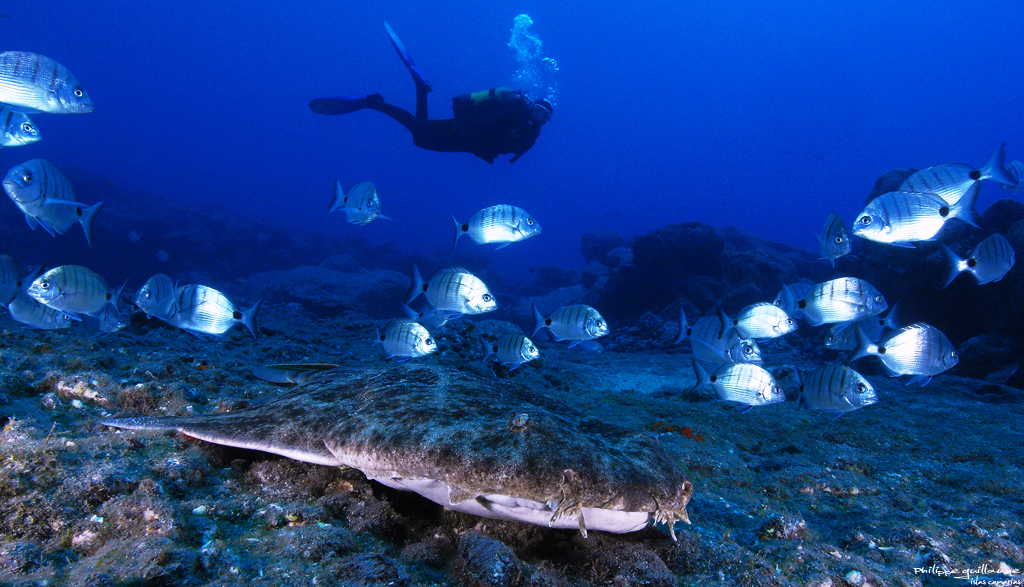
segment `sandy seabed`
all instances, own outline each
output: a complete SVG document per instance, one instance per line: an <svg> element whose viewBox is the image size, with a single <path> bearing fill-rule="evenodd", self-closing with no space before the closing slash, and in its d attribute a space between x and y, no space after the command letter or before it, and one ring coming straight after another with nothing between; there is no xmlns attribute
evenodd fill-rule
<svg viewBox="0 0 1024 587"><path fill-rule="evenodd" d="M567 585L951 585L1024 583L1024 436L1020 395L951 372L922 388L871 375L880 403L840 417L798 409L793 401L745 412L695 391L689 346L652 342L640 353L612 334L602 355L540 342L542 359L513 371L480 364L475 334L499 332L508 325L480 319L455 322L441 339L441 352L425 359L520 381L606 421L654 433L686 469L695 489L689 512L693 525L676 527L677 543L662 526L624 535L593 532L585 540L578 532L483 519L446 510L418 496L370 483L357 471L312 465L258 452L221 447L172 434L116 431L97 424L107 416L204 414L235 409L279 395L283 388L253 378L254 365L324 361L371 370L384 368L368 316L352 312L323 320L292 304L263 307L259 340L238 327L224 337L202 339L136 315L127 330L97 338L80 332L24 330L5 317L0 325L0 411L4 416L0 450L0 586L69 585ZM797 395L791 367L811 368L793 348L780 341L762 347L791 400Z"/></svg>

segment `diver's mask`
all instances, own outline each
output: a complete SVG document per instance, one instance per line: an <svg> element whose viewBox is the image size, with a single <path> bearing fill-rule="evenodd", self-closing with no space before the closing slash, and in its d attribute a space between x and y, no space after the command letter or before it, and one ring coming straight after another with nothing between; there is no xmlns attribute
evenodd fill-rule
<svg viewBox="0 0 1024 587"><path fill-rule="evenodd" d="M547 122L551 119L553 112L553 105L546 99L540 99L533 104L531 108L531 119L539 124L543 124Z"/></svg>

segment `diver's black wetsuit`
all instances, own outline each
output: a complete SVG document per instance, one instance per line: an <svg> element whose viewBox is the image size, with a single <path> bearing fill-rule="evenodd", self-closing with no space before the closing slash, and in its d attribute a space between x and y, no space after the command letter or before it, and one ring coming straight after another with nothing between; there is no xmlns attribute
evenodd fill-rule
<svg viewBox="0 0 1024 587"><path fill-rule="evenodd" d="M425 149L444 152L469 152L492 164L498 155L509 153L514 155L509 162L514 162L533 146L540 132L541 125L531 118L531 102L524 93L506 91L473 105L463 106L458 97L453 102L454 118L431 120L427 118L426 90L418 88L416 116L397 106L386 103L380 94L373 94L366 97L365 107L387 114L407 128L412 133L414 145Z"/></svg>

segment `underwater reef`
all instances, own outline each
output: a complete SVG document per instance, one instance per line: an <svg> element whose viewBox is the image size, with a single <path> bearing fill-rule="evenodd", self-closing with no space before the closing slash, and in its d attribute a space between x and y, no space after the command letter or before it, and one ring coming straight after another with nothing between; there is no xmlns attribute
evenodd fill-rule
<svg viewBox="0 0 1024 587"><path fill-rule="evenodd" d="M936 242L905 250L862 241L833 268L816 253L696 222L672 225L633 238L607 233L583 236L584 270L537 267L533 283L502 283L499 269L474 252L460 259L492 286L500 308L490 314L448 322L434 354L416 361L490 380L513 382L586 415L572 426L609 422L649 437L682 469L693 486L688 524L675 524L676 542L663 524L624 534L545 527L454 512L417 495L369 481L358 470L310 464L267 453L212 444L174 433L118 431L99 423L120 416L191 416L228 413L275 399L291 389L255 378L253 367L284 363L332 363L353 372L374 373L393 367L373 344L383 320L400 315L412 262L427 273L452 261L449 253L409 256L387 245L375 246L318 235L297 235L216 214L168 210L161 219L130 220L111 206L97 220L96 233L142 229L140 240L168 253L169 274L209 279L248 305L262 298L256 339L239 327L220 337L198 337L136 312L125 329L98 338L80 330L28 330L4 315L0 329L0 586L254 585L466 585L470 586L709 585L768 586L962 585L972 578L1019 581L1024 562L1024 381L1020 372L1024 275L1017 265L1001 281L980 286L964 276L943 289L946 271ZM828 280L837 274L865 278L899 306L903 321L925 320L941 328L957 347L961 362L922 388L885 375L873 356L855 362L878 391L879 402L841 416L798 408L799 371L849 359L849 352L823 348L824 328L807 327L761 345L764 361L788 400L743 412L696 386L690 342L676 343L680 304L691 320L721 308L731 316L749 303L772 301L786 283ZM508 332L532 332L532 304L545 313L574 302L590 304L608 318L611 333L600 339L604 353L535 338L541 357L513 369L481 361L478 335L490 341ZM1024 205L1004 199L986 209L981 230L950 226L940 240L958 251L967 250L993 231L1004 235L1018 253L1024 250ZM30 249L7 250L26 265L41 255Z"/></svg>

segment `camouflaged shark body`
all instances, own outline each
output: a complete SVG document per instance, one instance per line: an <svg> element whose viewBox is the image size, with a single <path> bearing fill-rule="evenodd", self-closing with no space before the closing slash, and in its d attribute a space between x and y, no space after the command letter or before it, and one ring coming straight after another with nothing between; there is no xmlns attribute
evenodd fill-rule
<svg viewBox="0 0 1024 587"><path fill-rule="evenodd" d="M335 370L312 375L303 385L267 403L229 413L198 417L149 417L106 420L104 425L135 430L172 430L216 444L260 450L311 463L357 468L371 479L391 487L414 491L447 508L490 518L520 521L558 528L579 528L585 537L588 529L621 533L640 530L650 522L668 524L674 538L674 522L689 521L686 509L693 488L681 469L650 433L625 429L581 414L527 387L438 366L405 366L374 374L353 374Z"/></svg>

